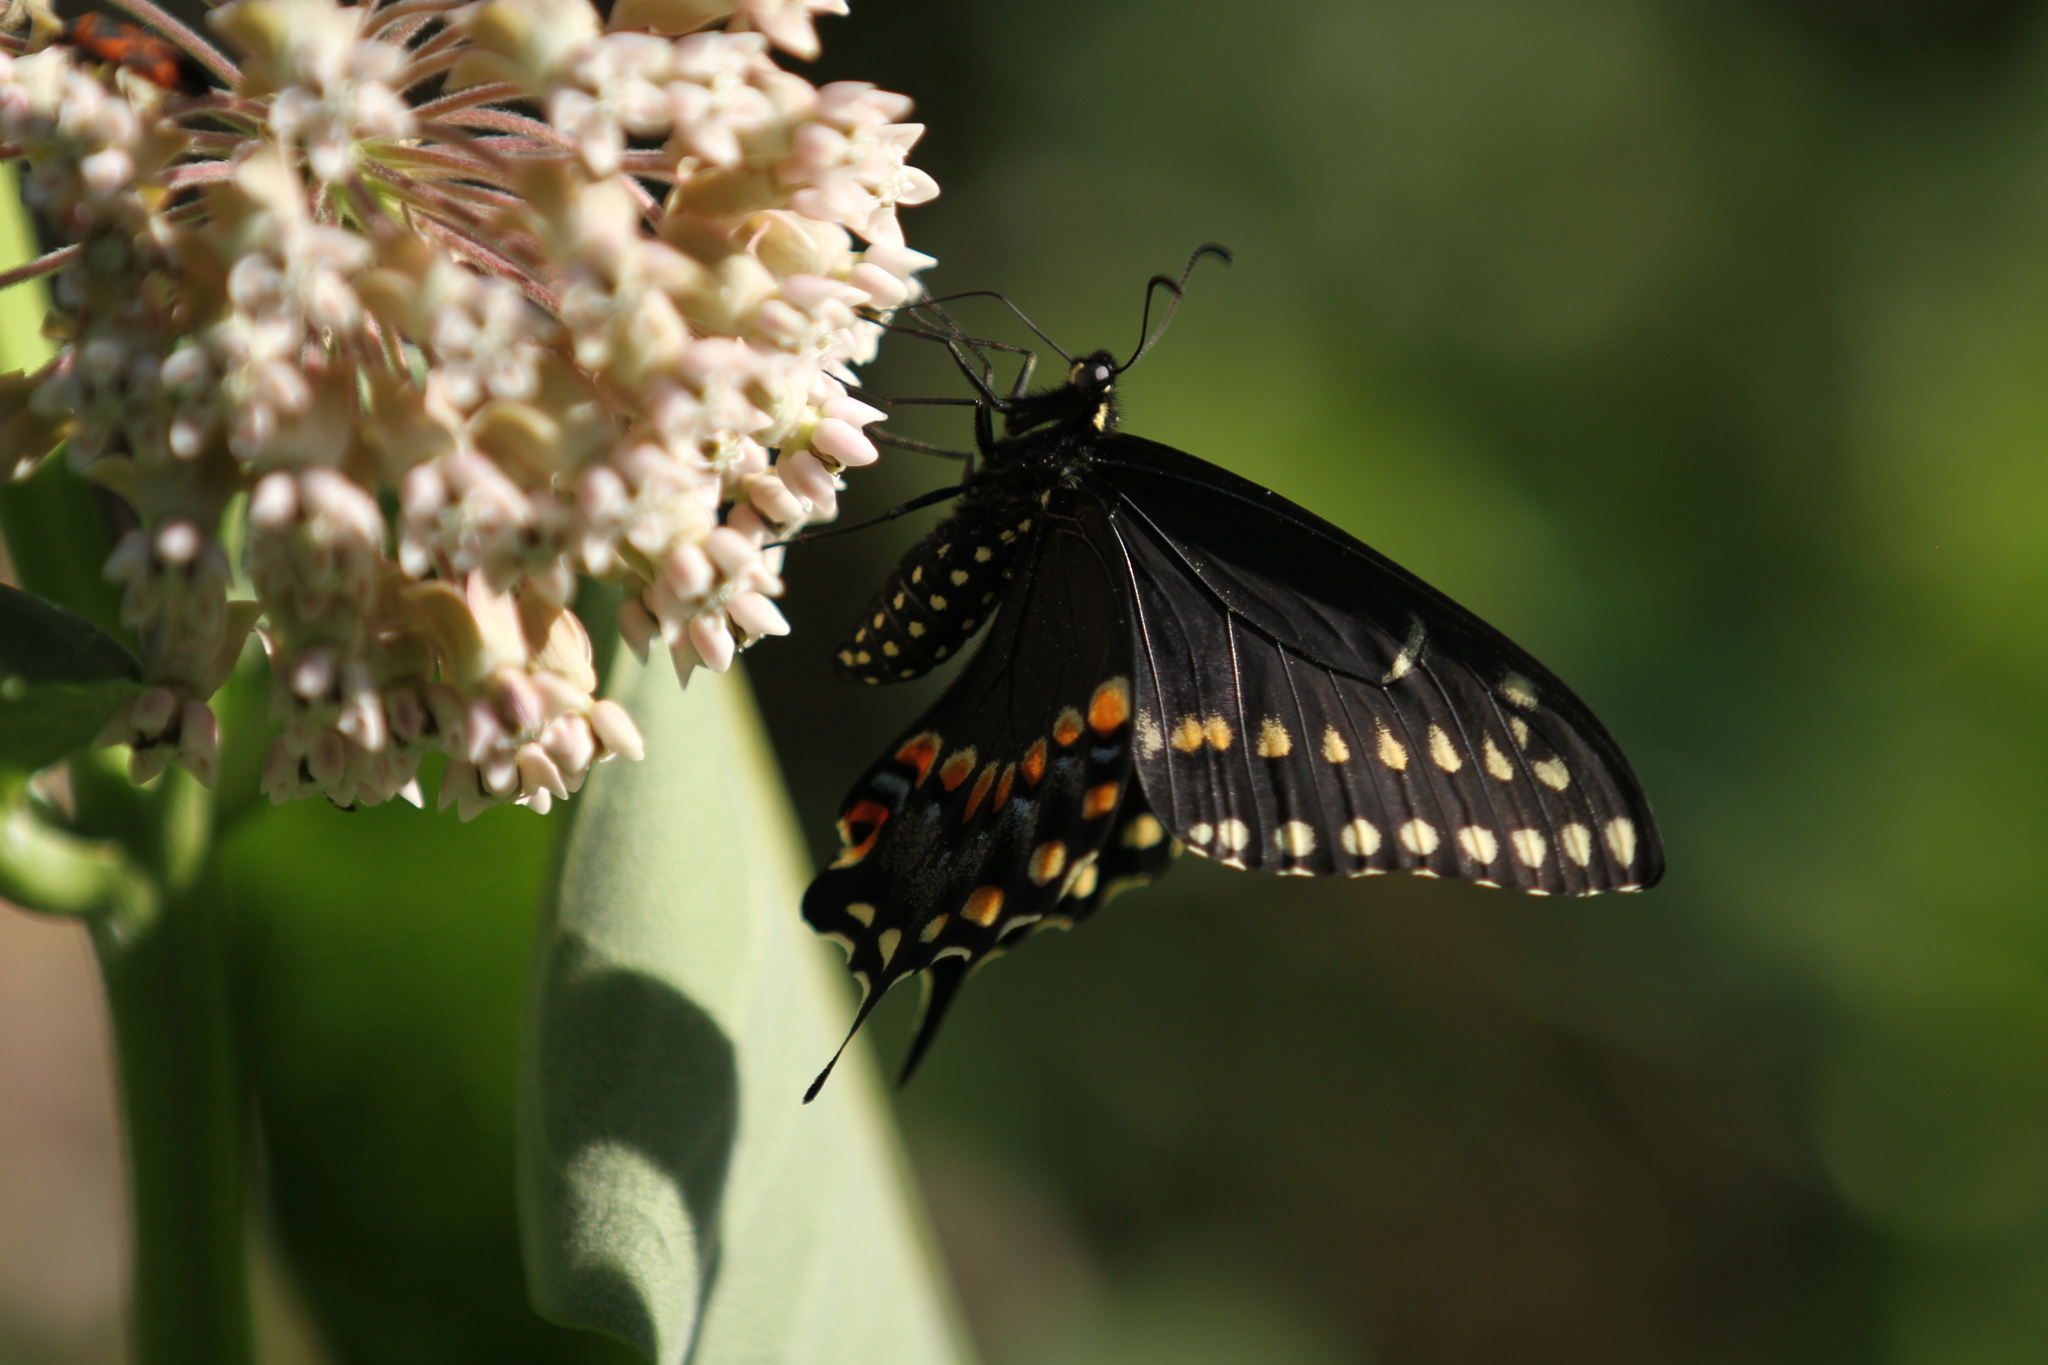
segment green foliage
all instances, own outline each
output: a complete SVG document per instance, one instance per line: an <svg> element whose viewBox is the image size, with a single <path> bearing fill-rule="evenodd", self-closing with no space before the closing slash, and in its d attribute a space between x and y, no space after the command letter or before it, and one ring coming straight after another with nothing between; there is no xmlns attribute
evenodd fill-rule
<svg viewBox="0 0 2048 1365"><path fill-rule="evenodd" d="M684 694L663 661L645 668L626 658L615 665L610 693L628 704L649 739L646 762L603 767L576 801L537 962L521 1116L521 1182L529 1274L538 1303L551 1317L612 1332L656 1362L920 1365L963 1358L864 1054L857 1048L815 1104L800 1104L805 1085L838 1045L850 1019L839 974L795 914L805 871L774 767L742 680L701 676Z"/></svg>
<svg viewBox="0 0 2048 1365"><path fill-rule="evenodd" d="M86 619L21 590L0 583L0 764L26 771L37 770L90 741L115 707L140 691L137 663L121 646Z"/></svg>

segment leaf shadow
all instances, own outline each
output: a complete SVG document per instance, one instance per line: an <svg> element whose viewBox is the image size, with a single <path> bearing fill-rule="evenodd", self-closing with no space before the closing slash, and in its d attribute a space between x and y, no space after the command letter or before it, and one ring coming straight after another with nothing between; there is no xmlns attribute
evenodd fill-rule
<svg viewBox="0 0 2048 1365"><path fill-rule="evenodd" d="M677 1267L693 1290L686 1305L648 1301L653 1286L627 1272L627 1263L602 1255L581 1258L566 1296L580 1322L619 1336L657 1362L688 1361L718 1270L720 1213L738 1130L740 1093L735 1046L717 1022L686 995L652 975L606 964L571 932L554 938L545 965L545 1022L538 1032L536 1081L552 1178L574 1184L580 1161L599 1152L615 1167L623 1160L654 1182L650 1196L627 1208L612 1207L625 1186L611 1183L579 1194L605 1205L598 1216L603 1232L570 1232L588 1244L603 1242L617 1219L642 1219L664 1250L695 1263ZM684 1226L673 1224L671 1195L680 1205Z"/></svg>

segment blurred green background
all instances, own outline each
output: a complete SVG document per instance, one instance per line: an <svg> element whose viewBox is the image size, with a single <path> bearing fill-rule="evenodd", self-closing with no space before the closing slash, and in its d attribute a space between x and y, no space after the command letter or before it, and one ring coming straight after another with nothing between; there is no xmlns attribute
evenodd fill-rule
<svg viewBox="0 0 2048 1365"><path fill-rule="evenodd" d="M827 21L819 78L861 77L916 96L943 199L909 216L912 243L942 258L935 287L1003 289L1072 350L1134 341L1143 280L1210 238L1235 249L1235 269L1204 268L1170 337L1126 380L1127 426L1260 479L1361 535L1500 625L1574 684L1627 747L1662 816L1672 872L1652 895L1559 903L1406 878L1330 884L1256 879L1192 861L1074 935L1045 937L976 979L899 1110L988 1365L1494 1365L1755 1362L1999 1365L2048 1359L2048 686L2048 14L2019 0L1313 0L1268 9L1206 0L856 0L855 19ZM610 1349L544 1328L522 1308L509 1200L512 1062L524 955L548 822L501 810L471 826L389 809L349 817L308 805L259 816L235 836L257 1067L283 1252L337 1362L599 1362ZM793 555L790 638L748 656L806 827L822 852L843 789L938 684L865 692L832 681L830 649L924 518ZM950 478L951 466L900 452L851 481L849 520ZM940 356L899 341L869 376L883 393L959 394ZM871 1028L890 1058L907 1033L908 998Z"/></svg>

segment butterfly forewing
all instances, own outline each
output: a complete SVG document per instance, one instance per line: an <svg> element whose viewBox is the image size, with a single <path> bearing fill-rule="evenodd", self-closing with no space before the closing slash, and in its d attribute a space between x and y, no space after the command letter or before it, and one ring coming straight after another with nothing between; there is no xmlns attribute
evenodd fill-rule
<svg viewBox="0 0 2048 1365"><path fill-rule="evenodd" d="M932 988L909 1065L915 1064L965 971L991 952L1047 920L1069 924L1107 897L1097 858L1138 820L1132 778L1130 648L1120 584L1099 548L1113 539L1098 505L1070 491L1053 495L1050 507L1010 508L1003 526L1029 522L1015 576L984 646L943 696L859 782L842 810L842 851L806 892L803 914L815 929L849 946L851 968L872 1001L903 977L931 969ZM1153 875L1171 845L1141 825L1112 861L1118 878Z"/></svg>
<svg viewBox="0 0 2048 1365"><path fill-rule="evenodd" d="M1411 870L1549 893L1580 894L1652 885L1662 873L1662 850L1638 784L1604 728L1564 685L1504 637L1353 538L1270 492L1178 452L1126 436L1108 437L1087 478L1107 504L1131 598L1140 783L1161 821L1194 850L1234 866L1301 875Z"/></svg>

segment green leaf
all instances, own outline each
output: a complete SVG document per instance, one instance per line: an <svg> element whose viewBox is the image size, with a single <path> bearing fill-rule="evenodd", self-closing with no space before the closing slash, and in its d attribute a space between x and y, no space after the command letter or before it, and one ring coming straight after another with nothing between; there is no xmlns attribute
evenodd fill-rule
<svg viewBox="0 0 2048 1365"><path fill-rule="evenodd" d="M520 1112L522 1225L530 1288L544 1315L618 1335L660 1365L773 1362L777 1365L936 1365L968 1358L866 1051L854 1046L814 1105L800 1103L807 1084L842 1040L851 1015L841 970L798 917L806 870L783 789L743 680L702 676L684 693L665 664L644 668L625 655L613 667L610 692L630 709L648 738L645 762L606 764L573 803L552 912L544 923L528 1020Z"/></svg>
<svg viewBox="0 0 2048 1365"><path fill-rule="evenodd" d="M31 770L45 766L91 740L115 708L141 690L138 664L126 650L85 618L11 586L0 584L0 764Z"/></svg>

